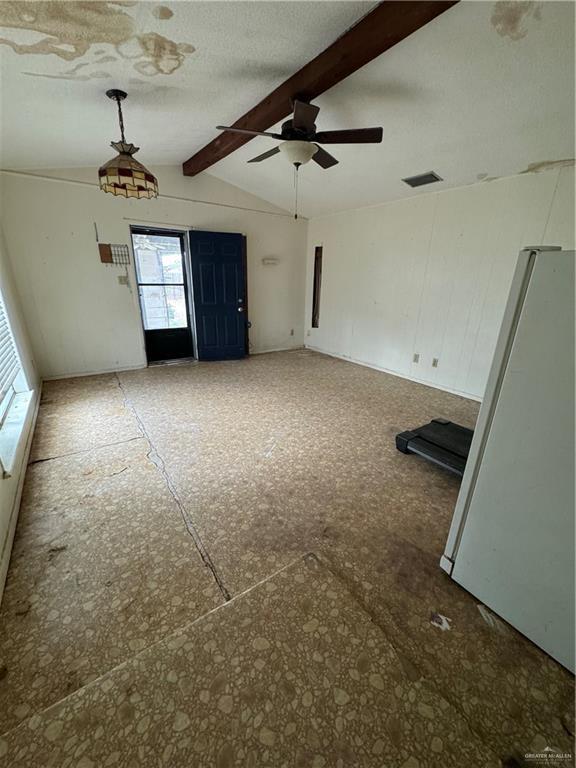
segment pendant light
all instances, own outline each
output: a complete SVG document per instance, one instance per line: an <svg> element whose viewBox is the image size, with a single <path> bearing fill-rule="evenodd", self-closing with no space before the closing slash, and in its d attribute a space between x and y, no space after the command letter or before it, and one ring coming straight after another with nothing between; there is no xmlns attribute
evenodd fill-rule
<svg viewBox="0 0 576 768"><path fill-rule="evenodd" d="M116 89L107 90L106 95L117 103L121 138L120 142L111 142L111 146L118 152L117 156L102 166L98 171L100 188L105 192L109 192L115 195L130 198L150 198L158 196L158 183L155 176L133 157L140 148L126 142L124 134L124 127L121 103L127 96L126 92Z"/></svg>

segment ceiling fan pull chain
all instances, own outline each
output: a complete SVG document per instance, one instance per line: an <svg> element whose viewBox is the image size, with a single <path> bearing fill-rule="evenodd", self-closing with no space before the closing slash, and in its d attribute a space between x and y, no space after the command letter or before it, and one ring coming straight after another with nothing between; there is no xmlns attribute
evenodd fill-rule
<svg viewBox="0 0 576 768"><path fill-rule="evenodd" d="M299 165L294 163L294 169L295 169L294 173L295 195L295 209L294 218L298 220L298 175Z"/></svg>

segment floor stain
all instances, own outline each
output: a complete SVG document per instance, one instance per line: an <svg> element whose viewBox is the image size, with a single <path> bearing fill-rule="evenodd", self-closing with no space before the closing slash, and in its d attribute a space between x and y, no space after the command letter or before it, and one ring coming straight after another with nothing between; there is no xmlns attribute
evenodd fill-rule
<svg viewBox="0 0 576 768"><path fill-rule="evenodd" d="M50 547L48 551L48 560L51 561L59 554L67 549L69 547L66 545L61 545L59 546Z"/></svg>
<svg viewBox="0 0 576 768"><path fill-rule="evenodd" d="M575 721L573 712L567 712L562 715L561 720L561 724L566 733L573 738L575 734Z"/></svg>
<svg viewBox="0 0 576 768"><path fill-rule="evenodd" d="M452 620L445 616L436 612L432 612L430 618L430 623L443 631L449 631L451 628L451 622Z"/></svg>

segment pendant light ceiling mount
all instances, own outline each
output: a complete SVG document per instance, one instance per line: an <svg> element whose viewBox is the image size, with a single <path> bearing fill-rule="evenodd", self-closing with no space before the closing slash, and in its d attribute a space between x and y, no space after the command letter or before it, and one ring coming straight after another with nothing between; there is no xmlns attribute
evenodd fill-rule
<svg viewBox="0 0 576 768"><path fill-rule="evenodd" d="M130 198L150 198L158 196L158 185L156 177L143 165L132 156L139 151L139 147L125 141L124 124L121 103L127 97L127 93L118 89L111 89L106 92L106 96L117 103L119 124L122 139L118 142L111 142L111 146L117 151L118 155L99 169L99 180L100 188L105 192L109 192L115 195Z"/></svg>
<svg viewBox="0 0 576 768"><path fill-rule="evenodd" d="M106 91L106 96L112 100L121 101L127 98L127 93L121 90L117 89L110 89Z"/></svg>

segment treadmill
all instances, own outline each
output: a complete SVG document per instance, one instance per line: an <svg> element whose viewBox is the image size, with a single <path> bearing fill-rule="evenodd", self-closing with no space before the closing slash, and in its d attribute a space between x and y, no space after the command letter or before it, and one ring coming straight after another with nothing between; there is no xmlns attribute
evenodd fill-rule
<svg viewBox="0 0 576 768"><path fill-rule="evenodd" d="M430 423L412 430L399 433L396 437L396 446L399 451L408 454L416 454L462 477L468 456L473 435L473 430L443 419L434 419Z"/></svg>

